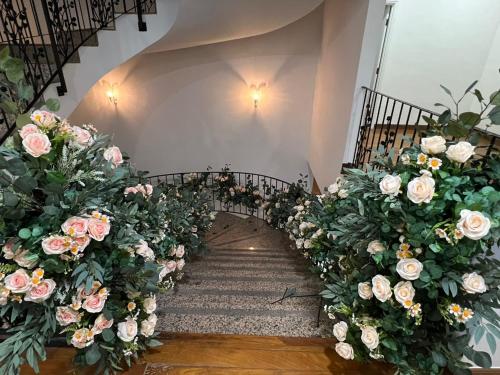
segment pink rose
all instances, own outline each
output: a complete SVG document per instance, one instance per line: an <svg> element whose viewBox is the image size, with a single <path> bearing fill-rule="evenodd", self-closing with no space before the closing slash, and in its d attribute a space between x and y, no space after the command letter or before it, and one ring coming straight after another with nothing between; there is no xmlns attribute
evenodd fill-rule
<svg viewBox="0 0 500 375"><path fill-rule="evenodd" d="M27 153L28 153L34 157L39 157L43 155L48 154L51 150L51 144L49 139L46 134L40 133L30 133L23 139L22 144Z"/></svg>
<svg viewBox="0 0 500 375"><path fill-rule="evenodd" d="M153 192L153 186L150 184L145 184L144 186L146 191L146 195L151 195Z"/></svg>
<svg viewBox="0 0 500 375"><path fill-rule="evenodd" d="M116 167L123 163L123 158L121 152L119 148L115 146L112 146L104 151L104 157L107 161L111 161L114 167Z"/></svg>
<svg viewBox="0 0 500 375"><path fill-rule="evenodd" d="M56 319L61 326L66 326L72 323L76 323L80 321L81 317L81 316L78 312L67 306L59 306L56 310Z"/></svg>
<svg viewBox="0 0 500 375"><path fill-rule="evenodd" d="M102 241L105 237L105 236L109 234L110 229L110 225L108 221L104 221L100 219L92 218L88 220L88 232L90 237L97 241Z"/></svg>
<svg viewBox="0 0 500 375"><path fill-rule="evenodd" d="M182 270L185 264L185 260L183 259L181 259L177 261L176 264L177 269L180 271Z"/></svg>
<svg viewBox="0 0 500 375"><path fill-rule="evenodd" d="M36 110L31 114L30 118L33 122L39 126L47 127L49 128L55 125L57 118L53 113L46 111L40 110Z"/></svg>
<svg viewBox="0 0 500 375"><path fill-rule="evenodd" d="M71 340L71 344L75 347L77 348L82 349L91 345L94 341L94 333L90 330L86 328L81 328L77 330L76 330L73 335Z"/></svg>
<svg viewBox="0 0 500 375"><path fill-rule="evenodd" d="M102 333L103 330L106 329L110 328L113 324L113 319L109 320L105 318L104 314L101 314L95 319L94 324L92 329L94 333L94 334L98 334Z"/></svg>
<svg viewBox="0 0 500 375"><path fill-rule="evenodd" d="M82 305L82 308L91 313L96 313L101 312L104 306L106 301L106 297L105 296L103 297L98 294L93 294L95 295L88 296L85 300Z"/></svg>
<svg viewBox="0 0 500 375"><path fill-rule="evenodd" d="M89 245L90 241L90 237L88 235L84 235L86 236L74 238L73 240L73 244L74 244L78 247L78 251L81 252L83 252L85 248Z"/></svg>
<svg viewBox="0 0 500 375"><path fill-rule="evenodd" d="M39 258L35 255L26 250L19 248L16 252L14 257L13 259L19 266L30 269L34 267L38 262Z"/></svg>
<svg viewBox="0 0 500 375"><path fill-rule="evenodd" d="M31 280L27 272L23 269L19 269L5 277L4 281L5 287L13 293L25 293L30 289L31 285Z"/></svg>
<svg viewBox="0 0 500 375"><path fill-rule="evenodd" d="M19 131L19 133L22 139L26 138L27 135L35 133L41 133L40 130L37 125L31 124L26 124L28 125L24 125Z"/></svg>
<svg viewBox="0 0 500 375"><path fill-rule="evenodd" d="M67 251L69 248L71 240L68 237L59 235L54 235L49 237L48 237L43 240L41 245L44 252L49 255L57 254L61 254Z"/></svg>
<svg viewBox="0 0 500 375"><path fill-rule="evenodd" d="M124 191L124 195L127 196L129 194L137 194L138 192L137 188L135 187L126 187Z"/></svg>
<svg viewBox="0 0 500 375"><path fill-rule="evenodd" d="M91 145L95 142L94 141L90 132L77 126L73 126L72 129L73 134L75 142L78 146L82 147L86 147Z"/></svg>
<svg viewBox="0 0 500 375"><path fill-rule="evenodd" d="M85 287L83 286L79 287L77 290L77 299L83 299L95 293L102 285L99 281L94 281L91 289L87 292Z"/></svg>
<svg viewBox="0 0 500 375"><path fill-rule="evenodd" d="M27 292L25 297L25 301L29 301L33 302L38 303L42 302L48 299L52 294L57 284L51 279L43 279L40 283L36 285L31 287L31 289Z"/></svg>
<svg viewBox="0 0 500 375"><path fill-rule="evenodd" d="M14 240L10 240L2 246L2 250L4 254L4 258L7 259L13 259L15 255L15 254L13 250L15 242Z"/></svg>
<svg viewBox="0 0 500 375"><path fill-rule="evenodd" d="M184 256L185 252L185 250L184 245L180 245L176 248L176 252L175 253L177 257L182 258Z"/></svg>
<svg viewBox="0 0 500 375"><path fill-rule="evenodd" d="M66 220L61 226L62 231L66 234L72 237L82 237L86 235L88 228L89 223L87 219L80 217L74 216Z"/></svg>

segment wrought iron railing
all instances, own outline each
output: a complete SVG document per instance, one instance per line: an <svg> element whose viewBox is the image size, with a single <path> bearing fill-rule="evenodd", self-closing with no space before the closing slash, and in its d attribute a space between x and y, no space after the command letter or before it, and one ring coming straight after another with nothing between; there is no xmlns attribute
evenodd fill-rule
<svg viewBox="0 0 500 375"><path fill-rule="evenodd" d="M116 19L125 14L136 14L138 18L138 26L140 31L146 30L146 25L143 18L144 14L156 12L156 0L2 0L0 6L0 49L8 47L12 56L22 59L25 64L25 75L27 83L34 88L34 97L28 107L33 106L40 98L47 87L52 83L57 83L57 93L62 96L67 90L63 69L64 65L69 62L79 62L78 49L84 45L97 45L96 35L99 30L108 29L114 29ZM3 111L0 115L0 144L8 137L16 125L9 123L7 117Z"/></svg>
<svg viewBox="0 0 500 375"><path fill-rule="evenodd" d="M231 171L223 171L219 172L211 171L205 171L203 172L183 172L166 174L150 176L146 177L146 181L154 185L168 185L178 187L185 186L195 181L201 183L206 187L206 191L210 196L213 210L221 212L227 212L257 217L266 220L267 218L266 210L262 205L256 209L250 208L243 204L234 204L230 202L221 201L218 197L217 178L223 176L230 174L234 177L234 182L240 186L244 186L250 181L255 188L259 191L263 204L274 192L287 190L291 186L289 182L265 175L247 172Z"/></svg>
<svg viewBox="0 0 500 375"><path fill-rule="evenodd" d="M373 90L363 86L364 93L362 110L353 160L351 166L360 167L374 159L376 155L388 155L392 150L397 158L399 150L419 141L420 137L425 136L428 125L423 116L435 119L440 115L435 112ZM476 149L476 153L480 156L488 155L495 150L500 149L500 138L495 134L483 132Z"/></svg>

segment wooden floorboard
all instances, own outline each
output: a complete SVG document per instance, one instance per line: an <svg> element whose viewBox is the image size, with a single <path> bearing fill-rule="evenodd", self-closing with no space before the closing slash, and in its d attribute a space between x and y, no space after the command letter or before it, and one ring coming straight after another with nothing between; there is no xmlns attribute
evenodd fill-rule
<svg viewBox="0 0 500 375"><path fill-rule="evenodd" d="M331 339L313 338L296 338L206 334L190 334L177 333L173 334L161 334L160 338L164 345L147 353L139 364L134 365L133 368L122 374L129 375L295 375L325 375L329 374L340 375L391 375L395 372L391 367L378 363L364 364L344 360L338 356L332 348L335 342ZM41 375L54 375L75 374L82 375L93 374L92 369L74 372L71 361L74 351L70 348L48 348L48 360L40 365ZM477 370L474 374L498 374L498 370L489 371ZM34 374L29 368L23 367L21 374L26 375Z"/></svg>

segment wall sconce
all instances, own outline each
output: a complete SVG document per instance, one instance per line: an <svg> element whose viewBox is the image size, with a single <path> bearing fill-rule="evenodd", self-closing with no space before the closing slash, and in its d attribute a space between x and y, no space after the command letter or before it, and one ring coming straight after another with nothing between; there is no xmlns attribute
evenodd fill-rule
<svg viewBox="0 0 500 375"><path fill-rule="evenodd" d="M116 84L111 84L106 92L106 95L108 99L112 104L117 105L118 97L117 92L117 88Z"/></svg>
<svg viewBox="0 0 500 375"><path fill-rule="evenodd" d="M263 88L267 87L267 83L263 82L258 85L252 84L250 87L251 93L251 97L254 103L254 108L257 109L258 105L261 101L263 96Z"/></svg>

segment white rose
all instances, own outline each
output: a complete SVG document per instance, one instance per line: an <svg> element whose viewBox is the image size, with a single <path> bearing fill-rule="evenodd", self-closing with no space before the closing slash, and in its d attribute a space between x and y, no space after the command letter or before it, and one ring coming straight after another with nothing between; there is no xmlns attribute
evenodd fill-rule
<svg viewBox="0 0 500 375"><path fill-rule="evenodd" d="M157 316L154 314L152 314L148 316L148 318L142 321L141 324L140 332L143 336L148 337L154 334L154 332L157 322Z"/></svg>
<svg viewBox="0 0 500 375"><path fill-rule="evenodd" d="M304 248L306 249L310 249L312 246L312 241L309 239L308 239L304 241Z"/></svg>
<svg viewBox="0 0 500 375"><path fill-rule="evenodd" d="M28 153L34 157L37 158L43 155L48 154L51 150L51 143L49 139L46 134L40 133L30 133L23 139L22 144L27 153Z"/></svg>
<svg viewBox="0 0 500 375"><path fill-rule="evenodd" d="M420 274L423 269L423 264L416 259L412 258L406 258L400 260L397 264L396 269L397 273L405 280L415 280L419 278Z"/></svg>
<svg viewBox="0 0 500 375"><path fill-rule="evenodd" d="M123 322L118 323L117 328L118 330L117 335L122 341L127 342L131 342L136 336L138 331L138 327L137 323L133 318L129 317Z"/></svg>
<svg viewBox="0 0 500 375"><path fill-rule="evenodd" d="M148 297L144 299L143 304L144 311L148 314L149 314L153 313L156 309L157 307L156 300L156 296L151 296L153 297Z"/></svg>
<svg viewBox="0 0 500 375"><path fill-rule="evenodd" d="M353 347L349 344L344 342L340 342L335 345L335 349L338 354L343 358L347 360L350 360L354 359L354 352Z"/></svg>
<svg viewBox="0 0 500 375"><path fill-rule="evenodd" d="M481 212L462 209L460 213L460 219L457 225L457 229L461 231L465 236L473 240L478 240L482 238L488 234L490 229L491 225L489 218L485 217Z"/></svg>
<svg viewBox="0 0 500 375"><path fill-rule="evenodd" d="M362 334L361 333L361 338L362 342L366 345L368 349L372 350L376 349L379 344L379 336L375 328L371 326L366 326L361 328Z"/></svg>
<svg viewBox="0 0 500 375"><path fill-rule="evenodd" d="M382 193L383 194L384 194L392 196L396 196L400 193L401 181L402 183L401 178L399 175L394 176L392 175L387 175L380 181L379 186Z"/></svg>
<svg viewBox="0 0 500 375"><path fill-rule="evenodd" d="M471 157L475 154L474 148L469 142L461 141L456 144L450 146L446 152L446 155L449 160L454 161L460 163L464 163Z"/></svg>
<svg viewBox="0 0 500 375"><path fill-rule="evenodd" d="M328 191L330 194L334 194L338 192L339 188L338 184L336 183L334 183L328 186Z"/></svg>
<svg viewBox="0 0 500 375"><path fill-rule="evenodd" d="M446 141L443 137L439 136L431 136L433 137L429 137L423 138L421 140L421 149L424 153L433 154L438 154L444 152L446 149Z"/></svg>
<svg viewBox="0 0 500 375"><path fill-rule="evenodd" d="M401 281L396 284L394 288L394 292L395 298L400 304L404 305L405 300L406 301L413 301L414 295L415 297L415 290L412 285L410 281Z"/></svg>
<svg viewBox="0 0 500 375"><path fill-rule="evenodd" d="M385 250L385 246L384 245L381 241L377 240L374 240L369 243L367 248L367 252L373 255L374 254L381 252L382 252Z"/></svg>
<svg viewBox="0 0 500 375"><path fill-rule="evenodd" d="M304 239L297 239L296 242L296 246L299 250L300 249L303 247L304 243Z"/></svg>
<svg viewBox="0 0 500 375"><path fill-rule="evenodd" d="M371 286L372 285L368 282L361 282L363 283L358 283L358 293L360 297L361 298L367 300L371 299L373 296L373 292Z"/></svg>
<svg viewBox="0 0 500 375"><path fill-rule="evenodd" d="M145 259L150 261L155 259L155 255L153 251L149 246L147 242L143 240L140 240L138 244L135 246L136 250L136 254L143 256Z"/></svg>
<svg viewBox="0 0 500 375"><path fill-rule="evenodd" d="M384 302L391 298L392 294L390 283L390 281L385 277L381 275L377 275L372 278L372 289L373 293L378 300L382 302Z"/></svg>
<svg viewBox="0 0 500 375"><path fill-rule="evenodd" d="M410 200L414 203L418 204L423 203L429 203L434 195L435 182L433 178L426 174L422 174L424 175L415 178L408 183L407 190L407 195Z"/></svg>
<svg viewBox="0 0 500 375"><path fill-rule="evenodd" d="M471 273L465 274L462 277L462 285L465 291L470 294L481 293L486 292L487 288L483 277L479 275L475 272Z"/></svg>
<svg viewBox="0 0 500 375"><path fill-rule="evenodd" d="M333 326L333 334L339 342L345 341L348 329L348 326L346 322L342 321L337 323Z"/></svg>

